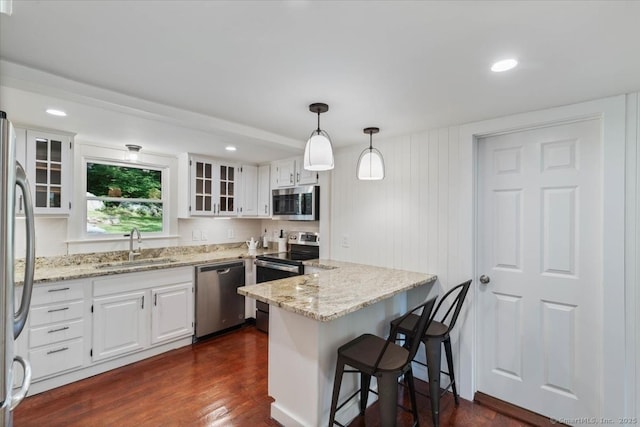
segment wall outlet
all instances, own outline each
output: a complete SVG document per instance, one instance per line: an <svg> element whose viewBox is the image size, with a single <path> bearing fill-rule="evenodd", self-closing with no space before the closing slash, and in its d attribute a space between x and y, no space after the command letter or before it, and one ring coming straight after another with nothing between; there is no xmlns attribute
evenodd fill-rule
<svg viewBox="0 0 640 427"><path fill-rule="evenodd" d="M200 240L205 241L207 240L207 232L203 230L201 230L200 233Z"/></svg>
<svg viewBox="0 0 640 427"><path fill-rule="evenodd" d="M234 230L233 228L229 228L227 231L227 238L232 239L234 238Z"/></svg>
<svg viewBox="0 0 640 427"><path fill-rule="evenodd" d="M350 244L350 240L348 235L343 235L342 238L341 242L341 246L344 248L349 248Z"/></svg>
<svg viewBox="0 0 640 427"><path fill-rule="evenodd" d="M197 230L192 230L192 241L196 241L200 240L200 232Z"/></svg>

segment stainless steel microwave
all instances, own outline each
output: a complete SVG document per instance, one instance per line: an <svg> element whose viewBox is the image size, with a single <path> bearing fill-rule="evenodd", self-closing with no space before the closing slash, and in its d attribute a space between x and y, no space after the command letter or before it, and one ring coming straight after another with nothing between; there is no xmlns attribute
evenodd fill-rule
<svg viewBox="0 0 640 427"><path fill-rule="evenodd" d="M320 186L302 186L290 188L272 190L272 210L273 216L283 220L293 220L308 221L319 220L319 208Z"/></svg>

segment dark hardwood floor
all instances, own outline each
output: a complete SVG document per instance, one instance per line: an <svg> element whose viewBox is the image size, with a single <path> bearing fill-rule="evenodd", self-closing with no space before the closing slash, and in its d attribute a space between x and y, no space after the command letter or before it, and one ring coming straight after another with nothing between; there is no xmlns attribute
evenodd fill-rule
<svg viewBox="0 0 640 427"><path fill-rule="evenodd" d="M269 415L271 399L267 395L267 336L250 325L240 330L180 349L37 395L26 398L14 412L14 427L39 426L279 426ZM447 394L441 401L441 426L507 426L511 427L527 425L478 404L461 399L460 405L456 408L451 395ZM364 417L356 419L350 426L378 427L377 408L374 403ZM418 396L420 411L420 425L432 426L429 405L425 397ZM411 426L411 415L399 410L398 426ZM419 389L427 390L426 383L418 382Z"/></svg>

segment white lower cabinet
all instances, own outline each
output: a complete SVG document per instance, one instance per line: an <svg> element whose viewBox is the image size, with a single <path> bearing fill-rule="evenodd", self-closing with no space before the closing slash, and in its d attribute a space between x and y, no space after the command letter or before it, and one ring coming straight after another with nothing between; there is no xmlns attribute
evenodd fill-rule
<svg viewBox="0 0 640 427"><path fill-rule="evenodd" d="M193 297L193 266L175 269L121 274L93 280L93 339L92 360L97 361L134 352L175 339L193 335L194 308Z"/></svg>
<svg viewBox="0 0 640 427"><path fill-rule="evenodd" d="M193 333L194 311L193 287L194 267L176 268L96 277L91 279L74 280L34 286L30 311L25 328L15 343L15 352L29 359L32 369L32 386L29 393L37 393L177 348L190 344ZM14 386L22 382L22 372L18 369L14 378ZM18 288L15 299L19 301L21 289Z"/></svg>
<svg viewBox="0 0 640 427"><path fill-rule="evenodd" d="M85 328L90 322L86 308L90 289L87 280L76 280L35 286L32 295L29 317L24 329L21 334L19 341L26 340L26 347L24 341L16 346L18 353L26 350L28 359L32 367L32 377L34 381L81 367L85 364L86 344Z"/></svg>
<svg viewBox="0 0 640 427"><path fill-rule="evenodd" d="M148 327L146 323L145 300L145 291L127 293L120 295L97 298L93 299L93 339L92 360L96 361L145 348L149 340Z"/></svg>
<svg viewBox="0 0 640 427"><path fill-rule="evenodd" d="M186 335L192 335L194 327L194 320L193 283L184 283L176 285L151 289L153 302L151 317L151 344L157 344Z"/></svg>

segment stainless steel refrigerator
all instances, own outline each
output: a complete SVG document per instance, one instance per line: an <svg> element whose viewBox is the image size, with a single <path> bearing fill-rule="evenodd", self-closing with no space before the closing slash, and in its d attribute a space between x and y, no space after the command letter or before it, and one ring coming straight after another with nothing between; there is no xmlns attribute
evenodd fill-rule
<svg viewBox="0 0 640 427"><path fill-rule="evenodd" d="M0 427L13 425L12 411L26 395L31 381L31 369L28 361L15 354L14 347L16 338L20 335L27 319L32 292L35 256L35 244L33 207L28 182L23 168L16 160L16 138L12 125L8 120L5 112L0 111L0 331L0 384L2 388L0 392L1 409L0 414ZM15 306L15 233L15 207L17 187L21 190L24 203L26 234L26 252L23 284L20 304L16 311ZM19 376L18 369L22 369L22 384L13 389L14 376Z"/></svg>

